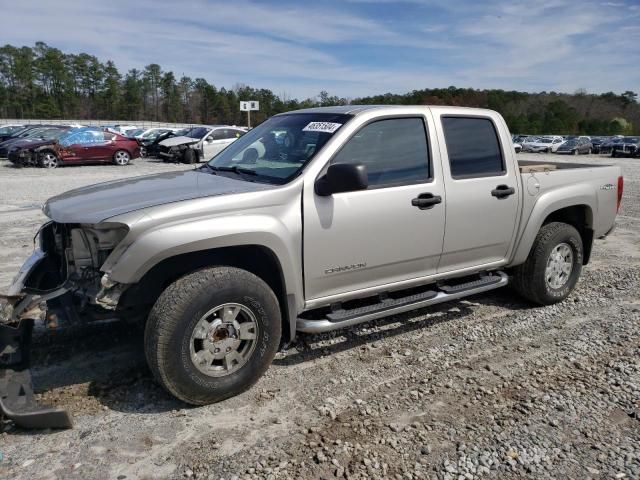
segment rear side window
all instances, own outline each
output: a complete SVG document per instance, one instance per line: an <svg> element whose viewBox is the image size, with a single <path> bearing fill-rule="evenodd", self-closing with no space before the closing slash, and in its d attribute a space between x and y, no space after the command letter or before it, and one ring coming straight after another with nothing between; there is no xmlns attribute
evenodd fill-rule
<svg viewBox="0 0 640 480"><path fill-rule="evenodd" d="M363 163L367 167L369 187L378 187L425 182L429 181L429 153L426 132L424 122L421 118L397 118L376 121L365 126L352 137L334 158L331 163Z"/></svg>
<svg viewBox="0 0 640 480"><path fill-rule="evenodd" d="M442 117L442 121L448 153L452 178L486 177L502 175L505 171L504 162L495 126L491 120L484 118L458 117Z"/></svg>

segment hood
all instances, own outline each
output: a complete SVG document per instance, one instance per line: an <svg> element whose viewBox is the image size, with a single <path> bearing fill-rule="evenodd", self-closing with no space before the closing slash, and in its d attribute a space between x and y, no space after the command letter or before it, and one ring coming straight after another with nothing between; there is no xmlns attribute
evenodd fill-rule
<svg viewBox="0 0 640 480"><path fill-rule="evenodd" d="M168 147L179 145L194 143L200 142L202 140L184 136L179 136L175 137L171 137L160 142L160 145Z"/></svg>
<svg viewBox="0 0 640 480"><path fill-rule="evenodd" d="M272 189L275 185L248 182L205 172L191 170L179 172L169 172L101 183L73 190L51 198L44 204L43 211L48 217L59 223L84 223L95 224L114 216L154 206L205 197L242 193Z"/></svg>

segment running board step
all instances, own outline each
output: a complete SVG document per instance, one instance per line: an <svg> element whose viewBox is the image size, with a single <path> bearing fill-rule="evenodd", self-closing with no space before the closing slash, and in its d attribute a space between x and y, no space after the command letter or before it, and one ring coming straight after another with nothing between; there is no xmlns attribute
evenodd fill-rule
<svg viewBox="0 0 640 480"><path fill-rule="evenodd" d="M479 287L501 283L502 279L499 275L487 275L468 282L450 286L445 284L437 286L440 290L448 294L460 293L474 290Z"/></svg>
<svg viewBox="0 0 640 480"><path fill-rule="evenodd" d="M329 320L333 322L340 322L349 320L363 316L372 313L390 310L407 305L410 305L435 298L439 293L435 291L427 291L422 293L396 299L384 299L379 303L367 306L350 309L342 309L336 310L326 315Z"/></svg>
<svg viewBox="0 0 640 480"><path fill-rule="evenodd" d="M395 299L384 299L377 303L372 305L350 309L339 309L327 314L324 318L316 319L297 318L296 330L307 333L321 333L343 328L381 318L441 303L500 288L508 284L508 275L502 272L496 272L467 282L454 285L438 285L438 291L429 291Z"/></svg>

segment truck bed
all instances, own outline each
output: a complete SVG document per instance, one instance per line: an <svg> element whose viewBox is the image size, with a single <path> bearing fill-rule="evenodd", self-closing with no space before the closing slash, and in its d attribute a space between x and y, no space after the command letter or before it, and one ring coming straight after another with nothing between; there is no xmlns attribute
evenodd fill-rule
<svg viewBox="0 0 640 480"><path fill-rule="evenodd" d="M564 162L534 161L535 160L518 160L518 163L521 173L540 172L556 170L576 169L585 168L594 168L607 167L612 166L607 164L587 164Z"/></svg>

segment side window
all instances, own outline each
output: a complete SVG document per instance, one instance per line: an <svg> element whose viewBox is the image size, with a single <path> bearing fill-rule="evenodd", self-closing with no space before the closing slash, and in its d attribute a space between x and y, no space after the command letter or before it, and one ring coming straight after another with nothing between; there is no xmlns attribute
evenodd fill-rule
<svg viewBox="0 0 640 480"><path fill-rule="evenodd" d="M211 138L213 140L220 140L226 138L225 133L226 130L224 129L216 129L218 130L214 130L212 134L208 137Z"/></svg>
<svg viewBox="0 0 640 480"><path fill-rule="evenodd" d="M333 158L331 163L363 163L367 167L369 187L377 187L426 182L430 179L429 152L425 125L422 118L396 118L377 121L367 125L357 132Z"/></svg>
<svg viewBox="0 0 640 480"><path fill-rule="evenodd" d="M225 131L225 138L228 139L233 139L240 138L245 132L241 130L233 129L228 129L226 130Z"/></svg>
<svg viewBox="0 0 640 480"><path fill-rule="evenodd" d="M448 153L452 178L484 177L502 175L505 171L505 166L495 126L491 120L484 118L458 117L442 117L442 122Z"/></svg>

